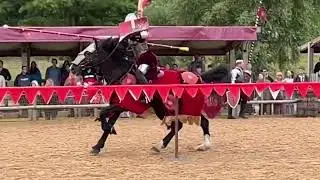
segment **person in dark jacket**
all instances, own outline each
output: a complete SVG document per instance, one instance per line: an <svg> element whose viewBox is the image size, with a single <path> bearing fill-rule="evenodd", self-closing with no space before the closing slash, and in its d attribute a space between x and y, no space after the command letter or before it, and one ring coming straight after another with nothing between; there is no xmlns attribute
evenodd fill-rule
<svg viewBox="0 0 320 180"><path fill-rule="evenodd" d="M54 84L54 86L59 86L61 83L61 71L59 67L57 67L57 59L52 59L52 66L48 67L46 71L46 75L45 78L46 80L50 79L53 80Z"/></svg>
<svg viewBox="0 0 320 180"><path fill-rule="evenodd" d="M3 62L4 61L0 60L0 75L2 75L5 79L6 81L10 81L11 80L11 76L9 71L7 71L9 70L3 67Z"/></svg>
<svg viewBox="0 0 320 180"><path fill-rule="evenodd" d="M20 87L31 86L31 79L29 73L28 75L28 70L27 66L22 66L22 72L18 75L17 76L14 82L14 86Z"/></svg>
<svg viewBox="0 0 320 180"><path fill-rule="evenodd" d="M40 70L39 70L35 61L33 61L32 60L30 69L29 73L31 81L31 82L33 81L37 81L38 84L41 84L42 80L42 78Z"/></svg>
<svg viewBox="0 0 320 180"><path fill-rule="evenodd" d="M69 76L70 70L70 62L66 60L66 62L65 60L61 68L61 86L64 86L66 80Z"/></svg>
<svg viewBox="0 0 320 180"><path fill-rule="evenodd" d="M31 79L29 73L28 75L28 70L27 66L22 66L22 72L18 75L17 76L14 82L14 86L20 87L31 86ZM25 96L22 96L20 100L19 99L19 104L20 106L24 106L28 105L28 101ZM26 118L28 117L28 110L20 110L19 113L19 117Z"/></svg>

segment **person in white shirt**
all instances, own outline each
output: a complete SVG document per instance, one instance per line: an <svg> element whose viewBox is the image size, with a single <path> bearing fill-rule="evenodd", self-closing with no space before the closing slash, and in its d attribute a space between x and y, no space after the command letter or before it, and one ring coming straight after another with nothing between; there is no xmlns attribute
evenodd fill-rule
<svg viewBox="0 0 320 180"><path fill-rule="evenodd" d="M284 80L283 81L283 82L288 83L293 83L294 82L294 78L292 77L294 77L292 71L287 70L289 71L286 72L286 76Z"/></svg>
<svg viewBox="0 0 320 180"><path fill-rule="evenodd" d="M242 60L236 60L236 63L235 68L231 70L231 82L232 84L237 83L243 83L245 82L244 75L244 61ZM242 93L241 92L240 101L240 110L239 117L244 119L248 118L245 115L245 110L247 102L247 96ZM228 112L228 119L234 119L236 118L232 116L232 109L233 108L229 107Z"/></svg>

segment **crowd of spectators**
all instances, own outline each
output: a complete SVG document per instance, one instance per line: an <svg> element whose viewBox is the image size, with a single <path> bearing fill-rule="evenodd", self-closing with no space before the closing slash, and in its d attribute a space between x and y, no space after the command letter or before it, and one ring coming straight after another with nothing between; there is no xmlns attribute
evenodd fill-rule
<svg viewBox="0 0 320 180"><path fill-rule="evenodd" d="M59 67L57 59L53 58L51 61L52 65L46 69L44 78L43 79L42 74L35 61L32 61L29 68L26 66L21 66L21 72L15 77L13 85L16 87L39 86L70 86L93 85L98 85L102 83L101 78L93 69L88 69L80 75L73 74L70 70L70 62L65 60L61 67ZM0 59L0 87L4 87L8 86L8 82L12 80L11 75L8 69L4 68L4 62ZM57 110L46 110L44 113L46 119L55 119L57 116ZM49 104L56 105L58 104L58 98L54 95L49 103ZM69 94L65 104L73 104L74 102L73 98ZM22 97L19 102L20 105L27 105L28 103L26 98ZM28 115L27 110L22 110L19 114L20 117L27 117ZM43 104L44 100L38 95L36 104ZM71 116L74 116L74 111L73 108L70 112ZM6 97L5 101L5 105L8 106L8 100ZM42 113L38 112L38 116L42 116Z"/></svg>
<svg viewBox="0 0 320 180"><path fill-rule="evenodd" d="M70 86L93 85L98 85L103 83L102 78L99 74L96 69L87 69L80 75L73 74L70 70L70 61L65 61L60 67L56 58L51 60L52 65L46 69L43 78L42 74L35 61L31 61L30 67L26 66L21 66L21 72L14 78L14 86L18 87L35 86ZM284 82L288 83L299 82L306 82L310 80L303 68L300 68L297 74L289 70L284 73L280 72L276 72L272 78L267 69L263 70L255 75L251 71L245 70L244 73L244 78L245 82L253 83L274 82ZM212 65L205 66L205 57L195 55L192 61L186 69L185 69L176 64L171 65L167 64L163 68L174 70L187 70L199 75L206 70L212 69ZM8 86L8 82L12 80L11 74L8 69L4 68L4 64L2 60L0 60L0 87ZM260 104L259 107L253 107L253 113L267 114L271 114L271 105L265 104L262 109ZM257 94L251 99L260 100L272 100L274 97L270 91L266 91L261 94ZM292 111L293 107L287 105L275 104L275 114L280 114L284 111ZM55 119L57 112L55 111L46 111L44 116L48 119ZM293 97L287 97L282 91L278 91L276 97L277 100L290 99ZM65 103L68 104L73 104L75 100L70 96L68 96ZM50 104L57 104L58 100L53 98ZM27 103L22 99L21 105L26 105ZM74 111L70 110L70 116L74 116ZM37 99L37 103L41 103L41 99Z"/></svg>

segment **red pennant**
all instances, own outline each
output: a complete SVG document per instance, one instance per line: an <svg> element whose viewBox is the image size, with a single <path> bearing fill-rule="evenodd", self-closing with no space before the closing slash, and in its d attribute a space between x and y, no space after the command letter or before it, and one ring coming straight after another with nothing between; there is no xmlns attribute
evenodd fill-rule
<svg viewBox="0 0 320 180"><path fill-rule="evenodd" d="M120 101L122 101L125 97L128 91L128 87L121 87L119 86L115 88L115 91Z"/></svg>
<svg viewBox="0 0 320 180"><path fill-rule="evenodd" d="M158 92L164 102L166 102L169 95L170 89L170 87L161 86L160 85L157 89Z"/></svg>
<svg viewBox="0 0 320 180"><path fill-rule="evenodd" d="M316 97L320 97L320 84L316 83L317 84L311 84L311 86L313 93Z"/></svg>
<svg viewBox="0 0 320 180"><path fill-rule="evenodd" d="M200 90L205 97L208 98L210 96L211 96L213 88L211 87L201 87Z"/></svg>
<svg viewBox="0 0 320 180"><path fill-rule="evenodd" d="M73 93L74 99L76 102L76 103L80 103L84 94L84 90L83 87L72 87L71 90L72 95Z"/></svg>
<svg viewBox="0 0 320 180"><path fill-rule="evenodd" d="M25 93L22 89L16 88L10 88L8 91L9 95L10 93L11 98L15 105L16 104L17 104L21 98L24 93L25 95Z"/></svg>
<svg viewBox="0 0 320 180"><path fill-rule="evenodd" d="M154 87L149 87L145 86L143 89L144 92L148 99L152 100L153 97L156 90Z"/></svg>
<svg viewBox="0 0 320 180"><path fill-rule="evenodd" d="M57 88L55 91L58 97L59 101L59 102L64 103L67 96L70 91L69 89L65 88Z"/></svg>
<svg viewBox="0 0 320 180"><path fill-rule="evenodd" d="M293 93L294 93L295 87L293 83L288 83L283 85L285 93L286 93L288 97L292 97Z"/></svg>
<svg viewBox="0 0 320 180"><path fill-rule="evenodd" d="M267 84L263 83L256 83L255 85L256 87L255 88L258 93L262 93L266 90L267 86Z"/></svg>
<svg viewBox="0 0 320 180"><path fill-rule="evenodd" d="M129 91L129 92L134 99L137 100L140 98L142 92L142 88L140 87L132 87L134 88L130 88Z"/></svg>
<svg viewBox="0 0 320 180"><path fill-rule="evenodd" d="M302 97L306 97L309 89L309 85L307 84L301 83L303 84L297 84L297 89L298 89L300 94Z"/></svg>
<svg viewBox="0 0 320 180"><path fill-rule="evenodd" d="M26 96L27 99L30 104L34 104L36 100L37 95L39 94L38 90L40 89L37 88L25 88Z"/></svg>
<svg viewBox="0 0 320 180"><path fill-rule="evenodd" d="M280 90L283 86L284 85L278 84L270 84L269 87L272 92L274 92Z"/></svg>
<svg viewBox="0 0 320 180"><path fill-rule="evenodd" d="M198 92L198 88L196 87L188 87L184 89L186 90L186 91L192 98L196 97L196 96Z"/></svg>
<svg viewBox="0 0 320 180"><path fill-rule="evenodd" d="M233 97L237 97L238 95L239 93L240 95L240 88L237 86L230 86L228 89L230 93Z"/></svg>
<svg viewBox="0 0 320 180"><path fill-rule="evenodd" d="M244 94L248 97L250 97L252 94L255 88L253 85L249 85L247 86L241 86L241 89Z"/></svg>
<svg viewBox="0 0 320 180"><path fill-rule="evenodd" d="M53 90L55 90L51 87L44 87L40 89L40 93L45 103L46 104L48 104L49 103L51 99L53 94Z"/></svg>
<svg viewBox="0 0 320 180"><path fill-rule="evenodd" d="M110 103L110 100L113 92L113 88L107 87L103 87L102 89L101 87L101 92L106 102Z"/></svg>
<svg viewBox="0 0 320 180"><path fill-rule="evenodd" d="M1 104L3 100L7 93L7 89L5 88L0 88L0 104Z"/></svg>
<svg viewBox="0 0 320 180"><path fill-rule="evenodd" d="M175 96L179 98L181 98L184 91L184 88L180 87L175 87L171 89L173 90L172 91Z"/></svg>
<svg viewBox="0 0 320 180"><path fill-rule="evenodd" d="M226 94L227 87L224 85L218 85L214 86L214 89L216 93L220 96L224 96L225 92Z"/></svg>

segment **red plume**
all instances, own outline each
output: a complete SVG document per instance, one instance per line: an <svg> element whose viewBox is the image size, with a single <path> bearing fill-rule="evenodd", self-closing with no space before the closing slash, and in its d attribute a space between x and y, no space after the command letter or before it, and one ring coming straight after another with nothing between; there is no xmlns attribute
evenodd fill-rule
<svg viewBox="0 0 320 180"><path fill-rule="evenodd" d="M142 7L145 8L151 4L152 0L142 0Z"/></svg>
<svg viewBox="0 0 320 180"><path fill-rule="evenodd" d="M263 24L264 23L267 21L267 12L266 8L262 6L262 7L259 8L257 13L257 17L258 15L260 20Z"/></svg>

